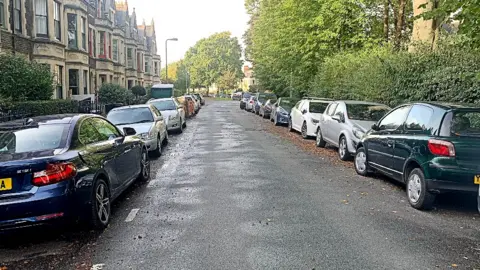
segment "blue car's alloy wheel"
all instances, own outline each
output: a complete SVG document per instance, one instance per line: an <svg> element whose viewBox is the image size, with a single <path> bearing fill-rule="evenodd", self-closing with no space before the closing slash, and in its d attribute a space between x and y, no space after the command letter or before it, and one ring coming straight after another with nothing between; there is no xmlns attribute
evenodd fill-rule
<svg viewBox="0 0 480 270"><path fill-rule="evenodd" d="M91 224L94 229L103 230L108 226L110 219L111 208L110 201L110 191L107 183L102 179L97 179L94 188L93 196L92 201L92 207Z"/></svg>

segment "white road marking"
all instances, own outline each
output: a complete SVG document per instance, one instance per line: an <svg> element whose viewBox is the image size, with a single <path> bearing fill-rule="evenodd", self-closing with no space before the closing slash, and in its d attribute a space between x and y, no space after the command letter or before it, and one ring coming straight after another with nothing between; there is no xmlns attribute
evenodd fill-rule
<svg viewBox="0 0 480 270"><path fill-rule="evenodd" d="M96 264L92 266L91 270L99 270L104 269L102 268L106 265L104 264Z"/></svg>
<svg viewBox="0 0 480 270"><path fill-rule="evenodd" d="M125 222L129 222L133 221L137 214L140 209L132 209L125 220Z"/></svg>

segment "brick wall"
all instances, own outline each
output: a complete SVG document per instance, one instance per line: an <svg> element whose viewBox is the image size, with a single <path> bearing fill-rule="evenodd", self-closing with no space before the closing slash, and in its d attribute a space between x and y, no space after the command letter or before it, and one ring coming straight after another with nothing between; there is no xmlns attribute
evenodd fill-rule
<svg viewBox="0 0 480 270"><path fill-rule="evenodd" d="M31 56L33 51L33 45L31 40L30 39L18 36L15 36L15 51L24 54ZM2 51L7 52L12 50L12 34L8 32L4 31L0 31L1 33L1 41L0 46L2 47Z"/></svg>

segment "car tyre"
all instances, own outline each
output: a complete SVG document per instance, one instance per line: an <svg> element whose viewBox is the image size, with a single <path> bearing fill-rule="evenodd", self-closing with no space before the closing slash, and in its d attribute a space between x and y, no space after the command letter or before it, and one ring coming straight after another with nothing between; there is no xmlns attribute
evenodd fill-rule
<svg viewBox="0 0 480 270"><path fill-rule="evenodd" d="M165 137L162 143L162 146L166 146L168 144L169 140L169 135L167 130L165 130Z"/></svg>
<svg viewBox="0 0 480 270"><path fill-rule="evenodd" d="M150 162L148 158L147 152L146 150L142 150L142 154L140 162L141 170L141 171L138 177L138 180L144 182L148 181L150 178Z"/></svg>
<svg viewBox="0 0 480 270"><path fill-rule="evenodd" d="M301 136L302 134L303 139L307 139L309 138L308 134L308 130L306 122L304 121L302 125L301 132Z"/></svg>
<svg viewBox="0 0 480 270"><path fill-rule="evenodd" d="M356 152L354 160L354 166L357 173L358 174L365 177L369 175L371 172L371 170L368 164L368 161L366 152L365 148L361 147L356 151Z"/></svg>
<svg viewBox="0 0 480 270"><path fill-rule="evenodd" d="M157 137L157 145L156 149L151 153L156 157L160 157L162 153L162 143L160 134L158 134Z"/></svg>
<svg viewBox="0 0 480 270"><path fill-rule="evenodd" d="M316 135L316 146L322 148L324 148L326 146L326 142L323 138L323 136L320 128L318 128Z"/></svg>
<svg viewBox="0 0 480 270"><path fill-rule="evenodd" d="M183 133L183 124L180 124L180 126L177 131L179 135L180 134ZM182 119L180 119L180 123L182 123Z"/></svg>
<svg viewBox="0 0 480 270"><path fill-rule="evenodd" d="M410 173L407 180L407 186L406 190L407 194L407 198L411 206L416 209L421 210L428 210L432 209L435 198L435 195L427 191L427 189L425 177L423 171L419 168L414 168Z"/></svg>
<svg viewBox="0 0 480 270"><path fill-rule="evenodd" d="M188 121L184 120L183 127L184 129L187 128L187 122Z"/></svg>
<svg viewBox="0 0 480 270"><path fill-rule="evenodd" d="M351 157L350 152L349 154L348 148L347 141L345 136L341 136L339 141L339 145L338 150L339 157L342 161L346 161L350 159Z"/></svg>
<svg viewBox="0 0 480 270"><path fill-rule="evenodd" d="M98 178L95 182L93 189L91 201L90 225L92 229L101 231L105 229L108 225L110 221L111 209L111 196L109 186L105 180Z"/></svg>

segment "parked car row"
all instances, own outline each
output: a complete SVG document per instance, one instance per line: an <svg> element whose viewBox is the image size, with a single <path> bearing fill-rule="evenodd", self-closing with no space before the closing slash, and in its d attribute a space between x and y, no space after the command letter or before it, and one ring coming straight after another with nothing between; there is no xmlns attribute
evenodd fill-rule
<svg viewBox="0 0 480 270"><path fill-rule="evenodd" d="M328 144L338 149L338 158L345 161L353 158L355 170L359 175L366 176L375 173L379 173L405 184L408 201L415 209L428 209L432 208L436 195L448 192L480 193L480 156L476 153L480 148L480 108L473 105L466 105L430 102L407 103L392 109L386 105L372 102L327 99L323 98L309 97L298 100L290 98L277 98L273 96L261 100L261 94L244 97L240 103L240 107L248 111L257 112L265 118L269 118L276 125L287 124L289 131L298 131L304 139L315 138L316 147L324 147Z"/></svg>
<svg viewBox="0 0 480 270"><path fill-rule="evenodd" d="M178 98L151 99L146 104L113 108L106 117L89 114L68 114L41 116L0 123L0 233L27 227L49 224L60 224L64 221L82 221L88 223L93 229L104 229L110 223L111 203L136 180L147 182L150 178L150 155L160 156L163 148L168 142L170 132L182 133L187 124L186 119L191 110L186 107L187 102L196 114L202 105L203 97L193 94Z"/></svg>

